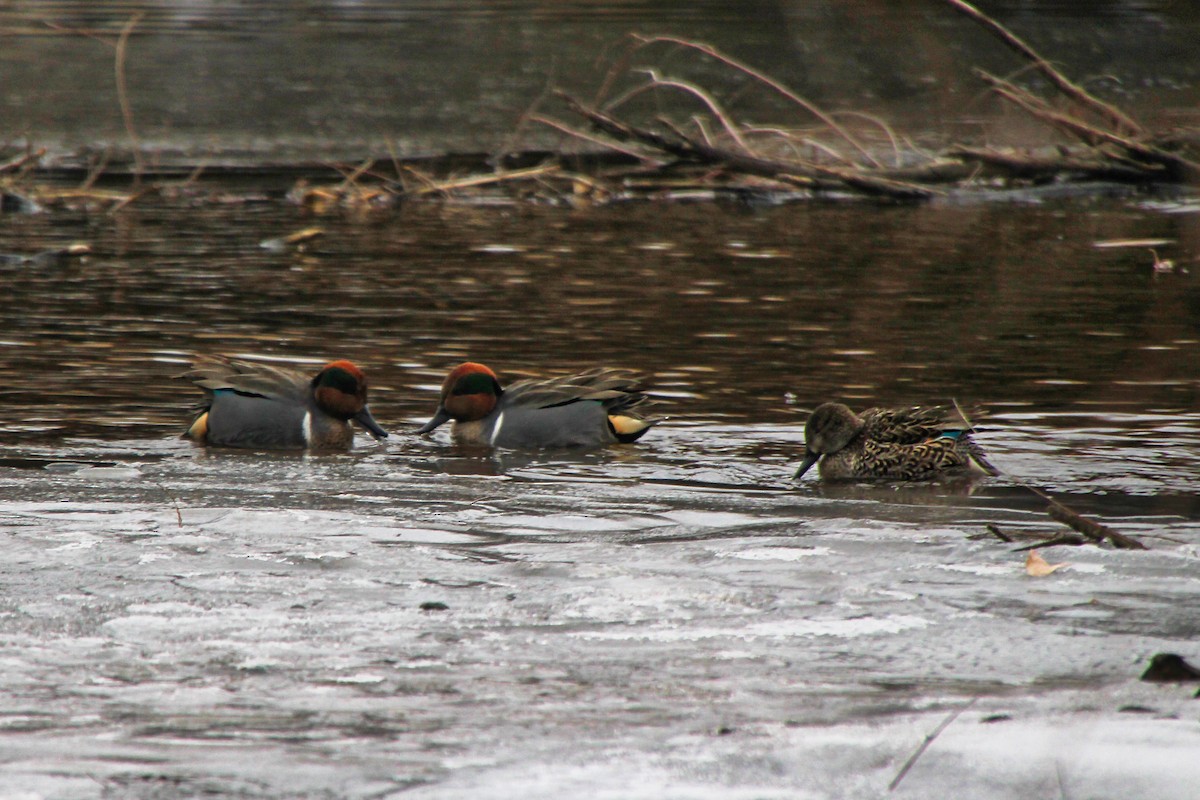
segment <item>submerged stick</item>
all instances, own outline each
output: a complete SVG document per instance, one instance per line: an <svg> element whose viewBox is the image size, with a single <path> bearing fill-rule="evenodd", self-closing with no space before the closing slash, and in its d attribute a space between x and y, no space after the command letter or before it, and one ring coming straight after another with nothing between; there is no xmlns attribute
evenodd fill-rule
<svg viewBox="0 0 1200 800"><path fill-rule="evenodd" d="M1143 550L1148 549L1143 543L1134 538L1123 535L1108 527L1080 515L1059 502L1052 499L1046 511L1052 518L1068 526L1094 541L1101 542L1107 539L1118 549L1132 549Z"/></svg>
<svg viewBox="0 0 1200 800"><path fill-rule="evenodd" d="M1090 542L1088 538L1077 533L1065 532L1053 537L1044 539L1013 549L1012 552L1020 552L1060 545L1081 546Z"/></svg>

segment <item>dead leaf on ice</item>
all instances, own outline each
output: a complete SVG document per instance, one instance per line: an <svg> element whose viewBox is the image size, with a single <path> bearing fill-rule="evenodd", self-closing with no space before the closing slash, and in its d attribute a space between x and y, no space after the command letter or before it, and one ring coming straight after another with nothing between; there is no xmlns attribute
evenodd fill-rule
<svg viewBox="0 0 1200 800"><path fill-rule="evenodd" d="M1036 577L1042 577L1047 576L1064 567L1068 566L1068 563L1050 564L1039 554L1037 550L1030 550L1026 558L1025 567L1027 574Z"/></svg>

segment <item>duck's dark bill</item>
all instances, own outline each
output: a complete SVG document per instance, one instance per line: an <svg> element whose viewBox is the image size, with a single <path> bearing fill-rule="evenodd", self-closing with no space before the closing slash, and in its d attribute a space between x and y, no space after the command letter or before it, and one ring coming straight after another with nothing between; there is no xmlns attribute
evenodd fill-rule
<svg viewBox="0 0 1200 800"><path fill-rule="evenodd" d="M795 474L793 480L799 480L811 467L817 463L821 454L806 450L805 457Z"/></svg>
<svg viewBox="0 0 1200 800"><path fill-rule="evenodd" d="M368 408L365 407L352 418L357 422L373 436L377 440L381 440L388 437L388 433L382 429L380 425L375 421Z"/></svg>
<svg viewBox="0 0 1200 800"><path fill-rule="evenodd" d="M444 408L439 407L434 417L416 432L418 434L425 434L430 432L451 419L451 418Z"/></svg>

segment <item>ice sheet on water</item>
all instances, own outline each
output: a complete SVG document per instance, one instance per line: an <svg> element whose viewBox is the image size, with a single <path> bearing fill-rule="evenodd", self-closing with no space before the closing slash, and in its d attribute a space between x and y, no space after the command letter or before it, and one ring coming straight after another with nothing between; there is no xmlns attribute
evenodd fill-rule
<svg viewBox="0 0 1200 800"><path fill-rule="evenodd" d="M0 487L0 519L10 524L0 563L6 583L0 611L8 689L0 693L0 729L37 732L6 737L5 788L54 796L153 796L154 779L195 793L363 797L405 786L416 797L490 796L731 797L878 797L925 734L973 696L980 700L940 736L905 779L896 796L946 796L951 774L976 797L1013 798L1056 791L1059 767L1072 796L1145 783L1168 792L1194 776L1178 764L1191 734L1165 717L1187 718L1191 689L1140 685L1135 676L1154 651L1194 653L1197 548L1161 540L1146 554L1077 547L1045 555L1073 566L1041 580L1024 574L1023 555L981 534L984 524L1052 529L1039 504L1002 478L962 493L951 487L776 485L771 475L788 465L772 451L762 462L727 457L776 438L772 428L700 427L676 429L663 450L639 451L640 463L536 455L502 482L419 470L370 456L320 459L201 456L183 449L141 470L157 483L23 469L18 489ZM1115 476L1109 457L1121 444L1105 436L1088 445L1045 431L1035 441L1001 436L994 446L1032 474L1049 473L1055 448L1093 448L1055 479L1080 486L1097 507L1135 513L1138 530L1188 541L1198 531L1171 498L1092 493ZM90 464L102 454L79 446L70 460ZM1160 466L1133 462L1128 467L1148 481ZM1138 759L1113 757L1119 745Z"/></svg>

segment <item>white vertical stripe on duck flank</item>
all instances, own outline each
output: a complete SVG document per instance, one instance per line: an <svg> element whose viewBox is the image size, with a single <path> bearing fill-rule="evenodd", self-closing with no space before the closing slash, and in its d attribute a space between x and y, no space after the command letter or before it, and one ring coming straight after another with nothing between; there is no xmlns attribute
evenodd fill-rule
<svg viewBox="0 0 1200 800"><path fill-rule="evenodd" d="M502 412L497 418L494 425L493 432L488 443L492 446L495 446L496 441L500 433L505 415Z"/></svg>

